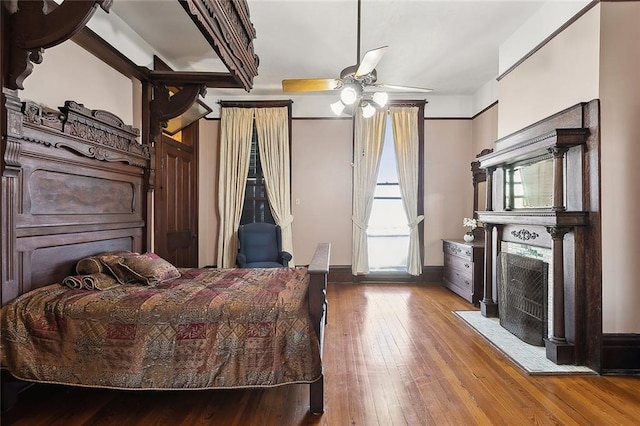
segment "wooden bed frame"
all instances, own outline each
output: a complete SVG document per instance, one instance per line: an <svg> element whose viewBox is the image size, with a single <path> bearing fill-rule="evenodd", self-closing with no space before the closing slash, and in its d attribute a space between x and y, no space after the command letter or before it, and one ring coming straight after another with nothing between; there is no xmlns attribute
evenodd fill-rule
<svg viewBox="0 0 640 426"><path fill-rule="evenodd" d="M58 6L47 0L33 1L12 0L0 9L0 20L4 29L0 35L3 54L0 62L2 89L0 99L1 159L0 222L0 301L2 305L31 290L60 280L70 273L75 262L84 256L112 250L128 250L140 252L152 249L147 224L150 215L147 206L153 190L152 144L163 122L181 114L205 87L235 87L249 90L257 72L258 58L253 51L253 40L256 36L245 0L236 0L228 7L201 0L180 1L182 6L228 68L229 73L183 73L146 70L126 61L118 62L117 67L123 73L140 80L145 88L142 105L143 125L142 143L138 143L139 131L107 111L91 110L76 102L68 101L56 111L19 99L19 91L35 64L43 60L43 51L75 36L80 44L96 37L83 29L98 6L108 11L111 0L66 1ZM330 244L320 244L310 265L309 312L322 349L326 311L325 294L329 261ZM323 411L323 376L310 385L310 411L317 414ZM175 96L152 99L151 92L166 93L168 85L184 87ZM16 387L2 380L2 402L11 401ZM101 48L107 43L99 42L100 49L89 49L107 62L118 54Z"/></svg>
<svg viewBox="0 0 640 426"><path fill-rule="evenodd" d="M1 297L3 305L20 295L38 287L60 281L71 273L75 262L85 256L113 250L128 250L140 252L145 250L146 179L151 153L149 147L137 143L138 131L109 112L89 109L76 102L68 101L57 112L31 102L22 102L13 97L9 115L10 120L6 161L12 171L6 194L11 210L2 216L11 225L6 239L9 249L3 257L14 273L3 281ZM310 265L309 312L322 349L326 311L325 294L329 264L330 245L321 242ZM323 377L310 385L310 412L323 413ZM3 386L3 393L11 390Z"/></svg>

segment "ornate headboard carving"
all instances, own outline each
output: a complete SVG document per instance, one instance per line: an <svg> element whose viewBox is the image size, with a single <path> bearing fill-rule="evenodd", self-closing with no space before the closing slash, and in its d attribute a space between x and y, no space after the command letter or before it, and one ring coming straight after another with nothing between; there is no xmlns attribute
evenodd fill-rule
<svg viewBox="0 0 640 426"><path fill-rule="evenodd" d="M107 111L89 109L74 101L68 101L56 111L32 102L20 102L13 91L5 91L7 114L7 147L4 158L5 167L2 179L2 204L4 208L2 222L2 304L31 289L58 281L73 271L72 267L79 258L100 252L121 249L140 251L144 249L146 204L145 179L153 149L138 143L139 131Z"/></svg>
<svg viewBox="0 0 640 426"><path fill-rule="evenodd" d="M64 106L55 111L32 102L24 102L22 110L24 118L22 122L22 139L34 142L48 144L54 144L58 147L65 147L85 156L108 161L122 161L135 166L145 167L150 157L150 151L148 146L144 146L136 141L140 134L139 129L126 124L117 116L107 111L101 110L91 110L74 101L66 101ZM49 138L55 134L48 132L43 132L44 128L64 133L74 138Z"/></svg>

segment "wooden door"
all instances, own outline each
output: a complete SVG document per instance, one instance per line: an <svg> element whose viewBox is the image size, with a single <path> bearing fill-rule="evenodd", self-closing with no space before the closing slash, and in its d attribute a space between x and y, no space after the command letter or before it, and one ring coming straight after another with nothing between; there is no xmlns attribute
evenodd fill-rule
<svg viewBox="0 0 640 426"><path fill-rule="evenodd" d="M160 142L156 144L156 185L154 202L155 240L155 250L157 254L176 266L183 267L198 267L198 234L197 230L198 216L196 151L197 143L197 126L194 131L182 131L182 143L162 135Z"/></svg>

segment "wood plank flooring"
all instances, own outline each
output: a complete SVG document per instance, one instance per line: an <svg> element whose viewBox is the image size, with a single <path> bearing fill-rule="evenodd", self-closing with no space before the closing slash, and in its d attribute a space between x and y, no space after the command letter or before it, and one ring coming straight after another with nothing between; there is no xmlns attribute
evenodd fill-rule
<svg viewBox="0 0 640 426"><path fill-rule="evenodd" d="M24 392L16 406L2 415L2 425L287 425L472 425L476 424L507 425L637 425L640 418L640 377L606 376L529 376L490 345L453 314L452 310L473 309L470 305L444 288L411 284L330 284L328 290L329 314L324 353L325 375L325 412L321 417L308 414L308 385L296 385L260 390L157 392L130 392L37 385Z"/></svg>

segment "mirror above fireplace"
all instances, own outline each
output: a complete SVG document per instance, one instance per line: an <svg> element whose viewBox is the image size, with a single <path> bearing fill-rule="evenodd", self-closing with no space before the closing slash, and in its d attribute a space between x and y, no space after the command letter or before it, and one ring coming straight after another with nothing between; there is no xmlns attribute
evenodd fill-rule
<svg viewBox="0 0 640 426"><path fill-rule="evenodd" d="M504 173L504 182L505 210L524 209L549 208L553 207L553 158L547 158L531 163L506 167Z"/></svg>

